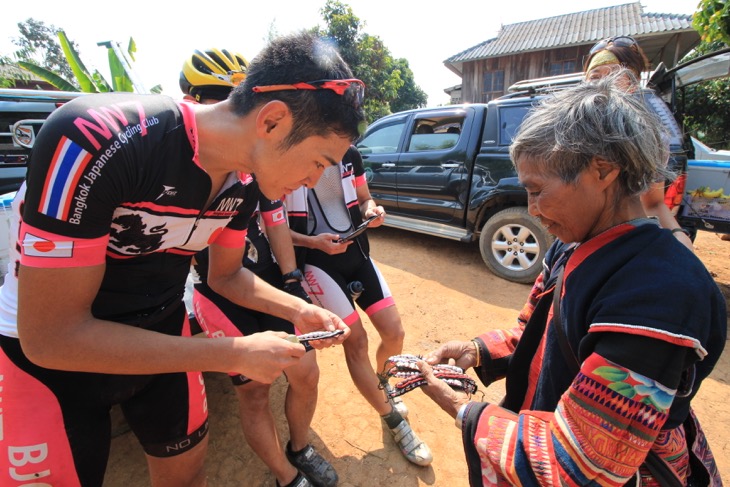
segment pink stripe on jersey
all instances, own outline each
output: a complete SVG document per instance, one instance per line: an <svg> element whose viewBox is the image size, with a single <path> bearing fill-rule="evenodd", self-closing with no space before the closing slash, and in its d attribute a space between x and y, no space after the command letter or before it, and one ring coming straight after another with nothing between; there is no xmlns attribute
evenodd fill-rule
<svg viewBox="0 0 730 487"><path fill-rule="evenodd" d="M0 432L0 485L6 486L37 485L61 485L71 487L80 487L80 482L74 467L74 462L66 434L62 413L56 397L45 385L20 369L0 350L0 397L2 428Z"/></svg>
<svg viewBox="0 0 730 487"><path fill-rule="evenodd" d="M99 265L105 263L106 250L109 239L109 234L93 239L85 239L60 235L41 230L21 222L19 243L21 251L20 263L26 266L44 268L62 268L79 267Z"/></svg>
<svg viewBox="0 0 730 487"><path fill-rule="evenodd" d="M241 248L245 246L245 239L247 234L247 230L234 230L226 227L214 232L211 236L208 242L210 244L214 244L229 248Z"/></svg>
<svg viewBox="0 0 730 487"><path fill-rule="evenodd" d="M392 297L387 297L379 301L368 307L365 311L368 316L371 316L375 313L381 310L391 306L395 305L394 298Z"/></svg>
<svg viewBox="0 0 730 487"><path fill-rule="evenodd" d="M354 183L353 183L355 187L359 187L365 185L367 181L365 174L358 176L357 175L354 179Z"/></svg>
<svg viewBox="0 0 730 487"><path fill-rule="evenodd" d="M164 214L168 216L174 216L178 215L187 216L197 216L200 212L200 210L194 209L184 208L173 206L158 205L151 202L141 202L133 203L127 202L120 205L122 207L130 209L142 209L151 211L157 213Z"/></svg>
<svg viewBox="0 0 730 487"><path fill-rule="evenodd" d="M199 156L199 151L197 127L195 119L195 115L192 103L183 101L178 104L182 115L186 133L191 146L193 149L194 153L193 162L200 167Z"/></svg>

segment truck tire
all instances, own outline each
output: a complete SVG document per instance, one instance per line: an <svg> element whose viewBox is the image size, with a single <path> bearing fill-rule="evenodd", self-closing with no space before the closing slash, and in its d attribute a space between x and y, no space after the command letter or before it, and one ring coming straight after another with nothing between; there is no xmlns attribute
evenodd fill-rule
<svg viewBox="0 0 730 487"><path fill-rule="evenodd" d="M542 264L547 250L554 238L545 230L538 220L530 215L525 207L511 207L500 211L487 220L482 229L479 241L482 258L489 269L498 276L510 281L520 283L533 283L542 270Z"/></svg>

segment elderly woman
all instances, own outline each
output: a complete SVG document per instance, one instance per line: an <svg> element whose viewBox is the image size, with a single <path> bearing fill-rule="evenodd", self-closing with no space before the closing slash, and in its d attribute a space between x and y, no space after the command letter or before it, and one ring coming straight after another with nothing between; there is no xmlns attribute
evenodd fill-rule
<svg viewBox="0 0 730 487"><path fill-rule="evenodd" d="M661 124L640 99L615 85L620 73L560 93L542 104L526 119L511 148L512 158L529 195L529 211L557 237L514 329L489 331L470 341L451 341L429 354L419 366L428 383L422 390L455 419L462 432L471 485L622 485L630 481L642 485L686 485L690 475L701 484L720 485L720 478L703 435L689 404L717 361L725 344L727 319L724 299L709 273L695 255L644 213L639 196L664 174L665 149ZM477 402L435 377L429 364L447 362L473 368L484 384L506 378L506 396L500 404Z"/></svg>

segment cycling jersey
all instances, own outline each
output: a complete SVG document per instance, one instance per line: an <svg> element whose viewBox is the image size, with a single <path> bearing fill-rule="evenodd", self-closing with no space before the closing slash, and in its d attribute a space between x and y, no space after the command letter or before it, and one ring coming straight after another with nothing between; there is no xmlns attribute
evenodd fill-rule
<svg viewBox="0 0 730 487"><path fill-rule="evenodd" d="M106 264L105 276L92 308L95 317L146 327L153 326L156 314L181 299L192 256L212 242L228 246L242 246L248 221L257 201L249 197L251 176L241 178L232 172L211 204L205 207L211 191L211 181L198 161L197 133L191 106L186 103L177 104L169 97L115 93L78 98L55 111L44 125L33 152L26 191L19 191L17 198L22 202L22 221L19 238L21 264L34 267L67 267ZM13 317L0 316L0 333L17 337Z"/></svg>
<svg viewBox="0 0 730 487"><path fill-rule="evenodd" d="M243 248L248 221L256 206L258 190L249 175L230 174L209 205L213 183L198 161L198 135L192 106L163 96L114 93L81 97L57 109L44 124L33 149L27 181L13 202L20 224L11 258L27 267L60 268L105 265L105 273L91 310L94 316L171 335L190 336L190 328L181 299L193 254L213 243L233 248ZM0 444L0 472L14 472L22 461L25 474L43 470L37 481L55 485L101 486L109 449L109 407L118 403L147 454L160 457L180 454L196 446L207 434L207 411L202 373L196 372L143 375L94 374L43 369L26 359L16 335L17 264L0 291L0 399L3 405L3 433ZM9 485L10 479L0 474L0 485ZM27 452L27 458L15 458L15 451ZM48 323L48 333L55 333L53 323Z"/></svg>

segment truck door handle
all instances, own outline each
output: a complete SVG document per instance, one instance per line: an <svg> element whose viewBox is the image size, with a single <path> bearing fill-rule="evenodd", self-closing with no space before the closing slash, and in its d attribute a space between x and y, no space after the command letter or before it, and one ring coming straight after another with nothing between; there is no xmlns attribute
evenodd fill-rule
<svg viewBox="0 0 730 487"><path fill-rule="evenodd" d="M460 164L456 163L445 163L440 165L441 168L446 169L452 168L456 168L460 167Z"/></svg>
<svg viewBox="0 0 730 487"><path fill-rule="evenodd" d="M392 168L396 166L396 164L394 163L384 163L380 166L383 167L388 168Z"/></svg>

